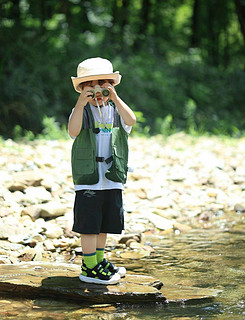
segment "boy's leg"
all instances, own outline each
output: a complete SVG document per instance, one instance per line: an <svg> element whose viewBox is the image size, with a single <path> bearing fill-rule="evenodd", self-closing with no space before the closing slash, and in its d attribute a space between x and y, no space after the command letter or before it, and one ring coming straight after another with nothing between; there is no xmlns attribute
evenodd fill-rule
<svg viewBox="0 0 245 320"><path fill-rule="evenodd" d="M81 234L81 243L83 252L83 256L84 262L88 268L92 269L93 268L97 265L96 247L97 241L97 235L95 234Z"/></svg>
<svg viewBox="0 0 245 320"><path fill-rule="evenodd" d="M99 263L103 261L104 259L105 243L106 245L107 234L105 233L100 233L97 237L96 252L97 258L97 262Z"/></svg>
<svg viewBox="0 0 245 320"><path fill-rule="evenodd" d="M99 235L95 234L81 234L81 243L83 251L83 260L82 271L80 275L79 274L79 279L84 282L90 283L103 284L115 284L119 282L120 278L120 274L115 274L110 271L106 269L97 261L96 248L97 244L105 246L105 243L107 234L103 234Z"/></svg>
<svg viewBox="0 0 245 320"><path fill-rule="evenodd" d="M96 265L104 260L104 254L107 235L106 233L100 233L99 235L93 234L82 234L81 237L81 242L85 265L86 263L87 267L92 268Z"/></svg>

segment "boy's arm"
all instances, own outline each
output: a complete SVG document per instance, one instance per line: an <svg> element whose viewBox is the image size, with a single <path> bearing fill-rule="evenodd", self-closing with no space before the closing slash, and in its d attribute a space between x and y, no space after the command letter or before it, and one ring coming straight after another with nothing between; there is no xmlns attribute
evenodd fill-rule
<svg viewBox="0 0 245 320"><path fill-rule="evenodd" d="M79 134L82 128L83 116L83 112L84 108L88 102L91 97L91 92L88 91L84 88L79 96L78 100L77 101L72 114L69 120L68 125L68 131L71 137L77 137Z"/></svg>
<svg viewBox="0 0 245 320"><path fill-rule="evenodd" d="M110 90L111 91L110 98L114 103L124 121L125 124L129 126L133 126L136 122L136 117L132 110L130 108L117 94L113 85L108 85L108 87Z"/></svg>

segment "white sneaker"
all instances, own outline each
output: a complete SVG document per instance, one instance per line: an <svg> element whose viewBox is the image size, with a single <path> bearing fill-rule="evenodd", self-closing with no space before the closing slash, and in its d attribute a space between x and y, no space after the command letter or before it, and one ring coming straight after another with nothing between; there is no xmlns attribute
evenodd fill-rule
<svg viewBox="0 0 245 320"><path fill-rule="evenodd" d="M82 268L81 266L82 272L79 276L79 278L82 282L107 285L113 284L117 284L120 280L120 275L117 273L114 274L107 269L103 268L103 267L100 263L98 264L92 269L88 268L83 262Z"/></svg>
<svg viewBox="0 0 245 320"><path fill-rule="evenodd" d="M117 267L113 264L110 262L109 262L105 259L100 263L102 266L102 267L108 270L112 273L115 274L119 274L121 278L122 277L125 277L126 273L126 271L125 267Z"/></svg>

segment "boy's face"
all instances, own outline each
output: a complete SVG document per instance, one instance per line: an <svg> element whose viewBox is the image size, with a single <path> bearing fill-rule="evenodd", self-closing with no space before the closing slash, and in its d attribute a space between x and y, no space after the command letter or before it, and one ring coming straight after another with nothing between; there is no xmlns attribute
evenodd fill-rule
<svg viewBox="0 0 245 320"><path fill-rule="evenodd" d="M92 80L94 81L89 81L82 84L82 90L88 91L89 90L93 90L96 85L99 85L100 87L107 88L109 84L113 85L113 81L107 80ZM90 103L95 106L97 106L96 100L95 100L96 98L98 103L101 107L103 105L102 101L102 97L103 98L105 105L109 98L110 97L105 97L100 94L102 93L96 93L95 97L90 99L89 102Z"/></svg>

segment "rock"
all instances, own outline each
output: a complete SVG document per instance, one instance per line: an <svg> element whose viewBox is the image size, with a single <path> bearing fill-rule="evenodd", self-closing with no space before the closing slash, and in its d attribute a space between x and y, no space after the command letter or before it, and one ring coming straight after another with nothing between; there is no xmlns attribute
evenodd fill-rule
<svg viewBox="0 0 245 320"><path fill-rule="evenodd" d="M26 235L18 234L14 235L12 235L8 237L8 241L12 243L14 243L25 244L30 243L31 239Z"/></svg>
<svg viewBox="0 0 245 320"><path fill-rule="evenodd" d="M11 264L11 261L9 257L5 255L0 255L0 264Z"/></svg>
<svg viewBox="0 0 245 320"><path fill-rule="evenodd" d="M146 199L147 197L147 193L145 189L143 188L139 188L141 189L135 190L135 191L138 198L142 199Z"/></svg>
<svg viewBox="0 0 245 320"><path fill-rule="evenodd" d="M245 206L241 204L237 204L234 206L234 210L237 212L245 212Z"/></svg>
<svg viewBox="0 0 245 320"><path fill-rule="evenodd" d="M160 291L164 294L162 295L166 295L168 304L169 303L180 303L182 304L188 302L199 302L199 303L203 301L212 299L222 292L221 290L205 288L194 287L182 286L178 285L174 286L168 286L170 285L167 286L160 289Z"/></svg>
<svg viewBox="0 0 245 320"><path fill-rule="evenodd" d="M127 303L133 304L140 303L150 303L154 302L163 303L171 303L202 302L209 301L222 292L220 290L204 288L191 287L179 285L171 285L163 286L162 282L150 276L130 274L127 274L126 277L121 279L118 285L101 286L97 285L82 283L78 278L80 271L80 266L73 264L63 264L38 262L23 262L16 265L10 264L4 264L0 265L0 293L15 296L34 299L45 296L51 299L64 299L64 301L73 300L84 302L90 305L106 304Z"/></svg>
<svg viewBox="0 0 245 320"><path fill-rule="evenodd" d="M20 252L17 256L17 258L21 261L29 261L33 260L33 259L37 252L34 248L26 247L25 249Z"/></svg>
<svg viewBox="0 0 245 320"><path fill-rule="evenodd" d="M80 237L76 239L75 240L71 245L72 250L73 249L81 246L81 241Z"/></svg>
<svg viewBox="0 0 245 320"><path fill-rule="evenodd" d="M163 193L163 191L158 187L160 186L152 186L152 188L148 190L147 191L147 199L149 200L162 199Z"/></svg>
<svg viewBox="0 0 245 320"><path fill-rule="evenodd" d="M65 237L74 238L75 236L78 237L80 236L80 234L72 231L70 227L65 227L64 230L64 235Z"/></svg>
<svg viewBox="0 0 245 320"><path fill-rule="evenodd" d="M147 251L143 249L142 250L132 251L125 251L120 254L120 257L124 259L130 259L135 260L144 258L150 256L150 251Z"/></svg>
<svg viewBox="0 0 245 320"><path fill-rule="evenodd" d="M73 264L65 264L28 262L15 265L0 265L0 293L7 293L14 296L19 295L22 297L29 297L32 299L44 296L55 299L74 300L91 304L101 304L108 303L112 304L119 303L141 303L160 302L164 303L166 299L163 295L156 287L157 280L150 276L140 275L126 275L126 277L121 279L118 285L101 286L97 285L82 283L78 278L80 271L80 266ZM162 284L158 281L157 287L160 288Z"/></svg>
<svg viewBox="0 0 245 320"><path fill-rule="evenodd" d="M58 247L62 249L63 247L63 249L69 247L73 244L74 240L69 238L66 238L62 237L62 239L55 239L53 240L53 244L57 249Z"/></svg>
<svg viewBox="0 0 245 320"><path fill-rule="evenodd" d="M42 218L37 218L39 219L35 220L35 224L36 228L42 230L42 231L45 230L45 226L47 222Z"/></svg>
<svg viewBox="0 0 245 320"><path fill-rule="evenodd" d="M170 199L161 197L161 198L154 199L154 208L156 208L162 210L167 209L173 206L173 201Z"/></svg>
<svg viewBox="0 0 245 320"><path fill-rule="evenodd" d="M1 240L5 240L12 236L15 236L20 234L22 235L26 233L26 229L21 225L17 219L11 216L6 216L8 217L3 218L0 221L0 238Z"/></svg>
<svg viewBox="0 0 245 320"><path fill-rule="evenodd" d="M129 239L126 243L126 246L133 249L137 248L137 245L140 245L138 242L133 239ZM139 249L139 246L138 247Z"/></svg>
<svg viewBox="0 0 245 320"><path fill-rule="evenodd" d="M173 222L156 214L148 212L145 216L147 219L155 225L155 227L161 230L173 229Z"/></svg>
<svg viewBox="0 0 245 320"><path fill-rule="evenodd" d="M11 214L11 210L9 208L1 207L0 208L0 218L3 217L5 217Z"/></svg>
<svg viewBox="0 0 245 320"><path fill-rule="evenodd" d="M66 206L56 201L50 201L50 202L42 204L30 206L22 210L21 215L29 215L32 219L33 221L41 217L44 218L55 218L59 216L64 215L66 211Z"/></svg>
<svg viewBox="0 0 245 320"><path fill-rule="evenodd" d="M46 218L54 218L65 214L66 210L66 206L56 201L52 201L45 204L43 204L40 206L41 210L41 217Z"/></svg>
<svg viewBox="0 0 245 320"><path fill-rule="evenodd" d="M206 222L211 220L212 216L213 216L213 212L209 211L206 211L202 212L199 216L199 220L202 221L206 221Z"/></svg>
<svg viewBox="0 0 245 320"><path fill-rule="evenodd" d="M50 192L47 191L44 187L40 186L38 187L29 187L25 189L25 195L23 198L23 200L27 203L34 204L46 202L51 200L52 198Z"/></svg>
<svg viewBox="0 0 245 320"><path fill-rule="evenodd" d="M38 242L43 242L45 239L43 235L39 234L35 235L33 238L33 240L36 240Z"/></svg>
<svg viewBox="0 0 245 320"><path fill-rule="evenodd" d="M23 245L19 244L11 243L7 241L1 241L0 239L0 248L8 251L18 251L23 249L24 247Z"/></svg>
<svg viewBox="0 0 245 320"><path fill-rule="evenodd" d="M43 260L43 247L40 243L35 249L35 257L34 255L33 261L35 261L39 262Z"/></svg>
<svg viewBox="0 0 245 320"><path fill-rule="evenodd" d="M12 182L11 182L7 184L7 189L8 187L9 191L13 192L18 191L24 191L26 187L26 184L24 182L20 181L14 181Z"/></svg>
<svg viewBox="0 0 245 320"><path fill-rule="evenodd" d="M53 176L48 175L44 175L44 177L42 181L41 180L41 185L46 189L51 192L52 191L56 191L60 188L58 184L55 181Z"/></svg>
<svg viewBox="0 0 245 320"><path fill-rule="evenodd" d="M24 193L20 191L16 191L12 193L12 199L17 202L19 203L23 202L24 198Z"/></svg>
<svg viewBox="0 0 245 320"><path fill-rule="evenodd" d="M82 247L77 247L74 249L75 255L77 255L82 256L83 254Z"/></svg>
<svg viewBox="0 0 245 320"><path fill-rule="evenodd" d="M13 174L12 179L13 179L12 182L8 183L7 186L9 190L13 192L16 191L23 191L29 186L39 186L41 185L42 177L41 173L32 171L20 171L22 172L17 172Z"/></svg>
<svg viewBox="0 0 245 320"><path fill-rule="evenodd" d="M207 195L210 197L216 198L219 192L219 190L214 188L208 188L206 191Z"/></svg>
<svg viewBox="0 0 245 320"><path fill-rule="evenodd" d="M34 221L40 217L42 209L38 206L34 205L33 206L29 206L24 209L21 211L21 215L26 215L30 216L33 221Z"/></svg>
<svg viewBox="0 0 245 320"><path fill-rule="evenodd" d="M48 251L55 252L56 251L55 246L54 246L52 241L48 239L46 240L45 240L43 244L44 244L44 245Z"/></svg>
<svg viewBox="0 0 245 320"><path fill-rule="evenodd" d="M174 231L177 230L179 230L181 232L188 232L192 230L192 228L190 226L176 222L173 222L173 227Z"/></svg>
<svg viewBox="0 0 245 320"><path fill-rule="evenodd" d="M60 227L53 223L47 222L45 225L46 230L45 230L44 234L49 238L53 239L61 237L63 235L63 231Z"/></svg>
<svg viewBox="0 0 245 320"><path fill-rule="evenodd" d="M124 244L128 243L127 242L127 241L132 240L137 242L141 242L141 234L125 234L120 238L119 243Z"/></svg>

